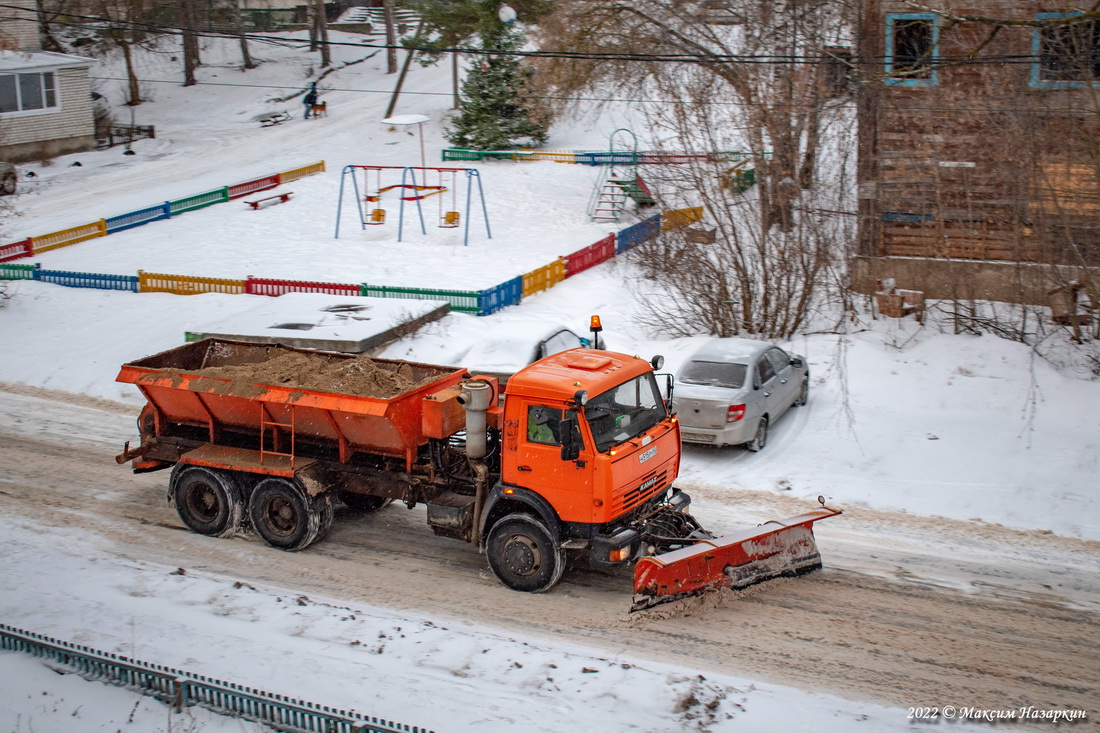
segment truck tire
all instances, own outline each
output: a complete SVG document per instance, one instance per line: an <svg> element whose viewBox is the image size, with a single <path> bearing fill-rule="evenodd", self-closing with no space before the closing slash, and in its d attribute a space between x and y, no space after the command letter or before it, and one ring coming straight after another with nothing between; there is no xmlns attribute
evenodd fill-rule
<svg viewBox="0 0 1100 733"><path fill-rule="evenodd" d="M239 487L231 474L223 471L178 463L170 478L170 497L180 518L190 529L201 534L218 537L230 536L242 526L243 504Z"/></svg>
<svg viewBox="0 0 1100 733"><path fill-rule="evenodd" d="M493 525L489 532L486 544L486 554L491 571L505 585L513 590L535 593L546 591L557 583L564 571L566 559L565 551L555 541L544 524L528 514L511 514L505 516Z"/></svg>
<svg viewBox="0 0 1100 733"><path fill-rule="evenodd" d="M357 511L366 512L372 512L380 509L390 504L393 500L387 497L381 497L373 496L346 491L339 491L338 495L342 502L352 509Z"/></svg>
<svg viewBox="0 0 1100 733"><path fill-rule="evenodd" d="M271 478L263 479L253 490L248 507L249 518L255 531L270 546L287 551L301 550L324 536L330 527L333 519L333 509L328 496L310 497L297 483L281 478Z"/></svg>

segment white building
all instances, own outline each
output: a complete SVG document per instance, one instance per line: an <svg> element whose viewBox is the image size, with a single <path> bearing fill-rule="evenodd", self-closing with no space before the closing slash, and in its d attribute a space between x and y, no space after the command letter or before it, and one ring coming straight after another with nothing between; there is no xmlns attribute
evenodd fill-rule
<svg viewBox="0 0 1100 733"><path fill-rule="evenodd" d="M38 16L33 0L6 3L0 10L0 160L15 162L87 150L95 147L94 118L89 76L91 59L41 50Z"/></svg>

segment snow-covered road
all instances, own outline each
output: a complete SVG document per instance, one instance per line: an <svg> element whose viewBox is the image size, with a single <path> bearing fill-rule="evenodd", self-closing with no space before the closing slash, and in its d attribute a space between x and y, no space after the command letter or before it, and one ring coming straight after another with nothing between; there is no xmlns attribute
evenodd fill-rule
<svg viewBox="0 0 1100 733"><path fill-rule="evenodd" d="M46 399L57 395L0 393L0 462L7 468L0 482L0 510L7 525L44 537L8 544L8 584L23 579L22 596L38 595L42 605L23 603L8 612L8 623L50 627L53 589L37 587L31 556L43 546L90 539L100 560L161 577L178 567L238 588L228 594L250 595L249 586L285 588L287 593L381 607L461 624L489 625L501 631L637 656L717 674L730 674L895 706L942 704L950 699L990 709L1018 699L1043 707L1070 706L1098 715L1095 693L1100 687L1100 645L1091 632L1100 621L1100 582L1093 571L1100 556L1100 543L962 522L859 509L817 527L827 570L795 580L774 582L740 595L729 593L628 617L629 575L608 576L573 567L556 590L536 597L509 591L493 580L476 549L431 534L420 511L393 506L368 517L341 511L330 537L300 554L279 553L251 536L217 540L188 533L164 500L166 473L135 476L110 460L134 429L125 407L103 402ZM697 484L683 486L696 497L695 513L709 527L723 531L805 508L799 499ZM101 634L124 640L126 628L107 622ZM236 614L236 600L226 598L217 613ZM136 581L152 596L164 591L151 582Z"/></svg>

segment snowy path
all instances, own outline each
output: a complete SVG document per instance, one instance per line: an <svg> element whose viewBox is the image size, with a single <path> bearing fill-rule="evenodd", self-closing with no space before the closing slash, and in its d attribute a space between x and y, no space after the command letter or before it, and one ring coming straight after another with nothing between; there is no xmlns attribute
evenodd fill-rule
<svg viewBox="0 0 1100 733"><path fill-rule="evenodd" d="M858 510L818 526L818 535L827 570L800 579L770 583L738 598L726 593L665 614L661 609L628 619L629 578L572 569L555 591L534 597L507 591L488 575L483 559L473 548L430 534L421 511L394 506L369 517L340 515L329 538L305 552L289 556L272 550L252 536L217 541L187 532L164 500L165 473L135 476L109 459L132 434L131 418L110 403L69 404L31 395L1 392L0 462L8 468L0 483L0 510L7 521L62 541L73 532L88 531L100 539L96 549L122 565L177 567L222 580L282 587L303 594L474 624L636 656L902 707L955 702L993 709L1018 700L1044 708L1075 707L1100 716L1100 645L1092 632L1100 621L1099 543L880 511ZM686 484L696 499L696 513L711 528L723 529L798 510L802 502L787 497ZM52 614L43 608L33 622L48 625ZM9 624L32 623L32 619L8 618ZM27 568L28 587L33 587L33 568ZM107 632L125 637L125 628Z"/></svg>

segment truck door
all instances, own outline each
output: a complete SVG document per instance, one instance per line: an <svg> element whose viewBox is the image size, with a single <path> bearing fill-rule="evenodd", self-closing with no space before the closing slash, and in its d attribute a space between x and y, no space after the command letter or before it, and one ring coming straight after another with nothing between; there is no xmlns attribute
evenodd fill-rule
<svg viewBox="0 0 1100 733"><path fill-rule="evenodd" d="M586 443L582 448L579 459L566 461L561 458L561 422L565 414L561 406L529 402L521 412L521 424L516 437L516 451L513 458L514 471L509 471L505 466L504 481L536 491L549 501L563 521L591 522L593 515L591 446Z"/></svg>

